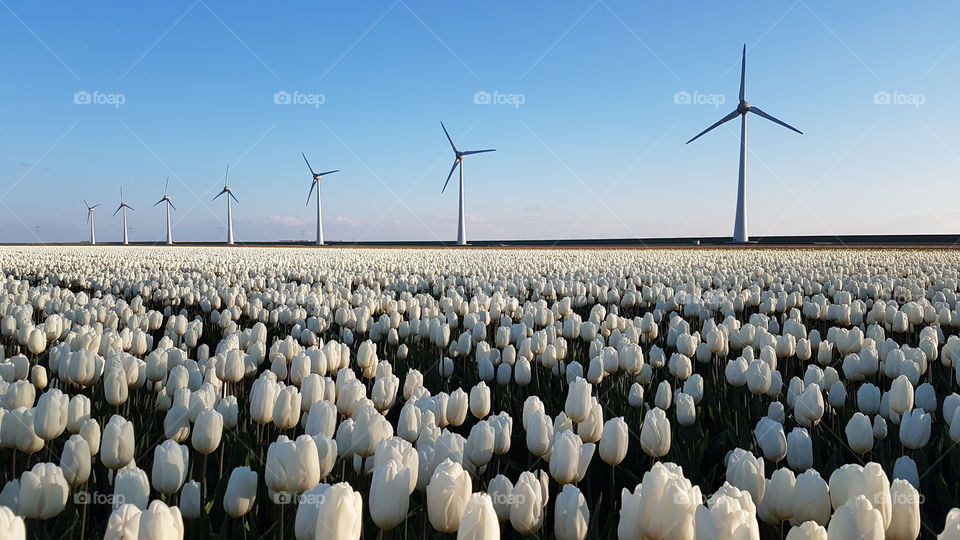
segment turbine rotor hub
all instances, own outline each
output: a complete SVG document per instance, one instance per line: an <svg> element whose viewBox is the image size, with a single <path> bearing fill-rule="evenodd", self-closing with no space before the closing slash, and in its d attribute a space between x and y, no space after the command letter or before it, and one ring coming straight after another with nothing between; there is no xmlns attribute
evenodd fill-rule
<svg viewBox="0 0 960 540"><path fill-rule="evenodd" d="M751 107L750 103L746 100L742 100L738 105L737 111L741 114L748 112Z"/></svg>

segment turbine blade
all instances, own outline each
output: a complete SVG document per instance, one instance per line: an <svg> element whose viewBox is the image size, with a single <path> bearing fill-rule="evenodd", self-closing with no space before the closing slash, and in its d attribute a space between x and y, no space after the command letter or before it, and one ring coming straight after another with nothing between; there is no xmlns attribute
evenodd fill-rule
<svg viewBox="0 0 960 540"><path fill-rule="evenodd" d="M803 134L801 131L778 119L756 107L751 106L749 111L754 113L773 122L785 127L799 134Z"/></svg>
<svg viewBox="0 0 960 540"><path fill-rule="evenodd" d="M170 206L171 207L176 211L177 210L175 206L173 205L172 200L171 202L168 198L167 202Z"/></svg>
<svg viewBox="0 0 960 540"><path fill-rule="evenodd" d="M442 193L444 192L446 188L453 173L459 164L461 162L457 159L456 158L446 180L442 189L441 192Z"/></svg>
<svg viewBox="0 0 960 540"><path fill-rule="evenodd" d="M152 206L155 207L160 204L164 202L165 200L166 199L161 199L156 203Z"/></svg>
<svg viewBox="0 0 960 540"><path fill-rule="evenodd" d="M130 209L130 210L135 211L135 208L131 207L133 206L127 205L125 203L124 207L125 206Z"/></svg>
<svg viewBox="0 0 960 540"><path fill-rule="evenodd" d="M309 205L310 199L312 195L312 193L317 182L316 181L312 181L310 187L310 188L307 199L306 200L306 205Z"/></svg>
<svg viewBox="0 0 960 540"><path fill-rule="evenodd" d="M169 179L169 175L166 180L164 192L165 198L167 195L168 191Z"/></svg>
<svg viewBox="0 0 960 540"><path fill-rule="evenodd" d="M743 45L742 57L741 76L739 96L740 101L745 101L745 66L746 44Z"/></svg>
<svg viewBox="0 0 960 540"><path fill-rule="evenodd" d="M302 155L312 175L315 175L314 171L308 161L303 152Z"/></svg>
<svg viewBox="0 0 960 540"><path fill-rule="evenodd" d="M82 198L83 201L85 205L88 209L89 211L90 206L88 202L87 202L85 198Z"/></svg>
<svg viewBox="0 0 960 540"><path fill-rule="evenodd" d="M730 113L685 143L688 144L710 131L722 124L738 116L738 112L735 110Z"/></svg>
<svg viewBox="0 0 960 540"><path fill-rule="evenodd" d="M225 188L228 184L229 166L229 162L226 167L225 180Z"/></svg>
<svg viewBox="0 0 960 540"><path fill-rule="evenodd" d="M441 121L441 125L450 145L454 152L457 153L458 151L448 132L442 122Z"/></svg>
<svg viewBox="0 0 960 540"><path fill-rule="evenodd" d="M231 190L228 194L235 202L239 203L238 199L235 196L232 192Z"/></svg>
<svg viewBox="0 0 960 540"><path fill-rule="evenodd" d="M101 204L100 205L99 203L95 205L90 208L94 209L100 206Z"/></svg>
<svg viewBox="0 0 960 540"><path fill-rule="evenodd" d="M492 152L497 151L494 149L484 149L486 150L465 151L461 154L464 155L468 155Z"/></svg>
<svg viewBox="0 0 960 540"><path fill-rule="evenodd" d="M340 172L340 170L332 170L330 171L322 172L317 175L320 176L324 176L332 174L338 172Z"/></svg>
<svg viewBox="0 0 960 540"><path fill-rule="evenodd" d="M112 216L116 216L116 215L123 207L122 205L117 208Z"/></svg>
<svg viewBox="0 0 960 540"><path fill-rule="evenodd" d="M223 189L211 200L215 200L225 193L227 193L227 192L226 188Z"/></svg>

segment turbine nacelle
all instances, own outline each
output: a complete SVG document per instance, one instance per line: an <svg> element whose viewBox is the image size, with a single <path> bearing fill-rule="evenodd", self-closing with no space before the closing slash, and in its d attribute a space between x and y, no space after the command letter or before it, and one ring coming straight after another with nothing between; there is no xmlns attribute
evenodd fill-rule
<svg viewBox="0 0 960 540"><path fill-rule="evenodd" d="M749 102L745 100L741 100L738 105L737 110L738 114L745 114L750 111L751 106Z"/></svg>

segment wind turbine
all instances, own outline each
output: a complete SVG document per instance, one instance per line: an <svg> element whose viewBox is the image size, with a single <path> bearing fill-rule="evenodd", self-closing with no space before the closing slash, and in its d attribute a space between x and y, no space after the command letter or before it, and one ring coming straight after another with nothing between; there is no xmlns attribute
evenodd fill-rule
<svg viewBox="0 0 960 540"><path fill-rule="evenodd" d="M163 198L153 205L155 207L162 203L166 203L166 225L167 229L166 244L171 245L173 244L172 237L172 229L170 209L176 210L168 194L169 176L168 176L166 181Z"/></svg>
<svg viewBox="0 0 960 540"><path fill-rule="evenodd" d="M232 189L228 184L229 163L226 168L225 183L224 187L213 200L215 200L222 195L227 194L227 245L233 245L234 241L232 217L232 206L231 199L239 203L239 202L233 194Z"/></svg>
<svg viewBox="0 0 960 540"><path fill-rule="evenodd" d="M134 210L134 208L124 202L123 196L122 185L120 191L120 204L112 216L116 216L116 214L122 210L123 232L123 244L128 246L129 242L128 238L127 217L127 209Z"/></svg>
<svg viewBox="0 0 960 540"><path fill-rule="evenodd" d="M737 243L744 243L748 242L746 207L746 159L747 137L747 113L752 113L778 124L800 134L801 131L772 116L752 105L746 100L745 87L746 44L743 47L739 96L739 102L736 109L688 141L688 144L717 127L739 116L741 117L740 151L739 164L739 175L736 214L733 237L733 241Z"/></svg>
<svg viewBox="0 0 960 540"><path fill-rule="evenodd" d="M87 208L88 212L87 217L87 221L90 226L90 245L96 245L95 227L94 210L101 204L91 205L84 199L83 200Z"/></svg>
<svg viewBox="0 0 960 540"><path fill-rule="evenodd" d="M496 151L491 149L468 151L459 151L455 145L442 122L440 123L451 147L455 154L455 160L441 192L444 192L455 169L459 166L459 212L457 245L466 245L465 215L464 210L464 183L463 160L467 155L477 154Z"/></svg>
<svg viewBox="0 0 960 540"><path fill-rule="evenodd" d="M317 191L317 224L316 245L323 245L324 243L321 213L321 195L320 191L321 187L320 183L323 176L339 172L339 170L334 170L318 173L314 172L303 152L302 155L312 175L312 181L306 202L308 206L315 186Z"/></svg>

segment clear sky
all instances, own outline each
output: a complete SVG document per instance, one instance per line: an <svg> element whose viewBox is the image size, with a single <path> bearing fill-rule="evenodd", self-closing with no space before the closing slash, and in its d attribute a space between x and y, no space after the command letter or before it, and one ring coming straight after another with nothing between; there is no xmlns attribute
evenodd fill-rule
<svg viewBox="0 0 960 540"><path fill-rule="evenodd" d="M754 116L750 123L749 212L751 235L960 232L960 135L957 130L960 53L960 4L951 1L901 2L772 1L642 2L621 0L448 2L409 0L321 2L231 2L215 0L173 0L161 2L1 0L0 13L0 241L79 241L87 238L83 197L96 204L98 240L115 241L120 238L119 187L136 210L129 215L132 240L152 241L164 238L163 207L153 207L169 174L177 240L218 240L224 237L225 202L209 200L222 188L225 164L240 204L234 207L237 240L312 239L315 208L305 206L310 177L299 152L304 151L318 170L343 169L323 182L324 221L327 240L455 239L457 186L439 193L453 157L438 123L443 120L462 149L498 148L466 161L468 232L471 239L643 237L731 234L736 189L738 130L733 121L686 147L685 141L736 107L740 46L748 45L748 100L806 133L801 136Z"/></svg>

